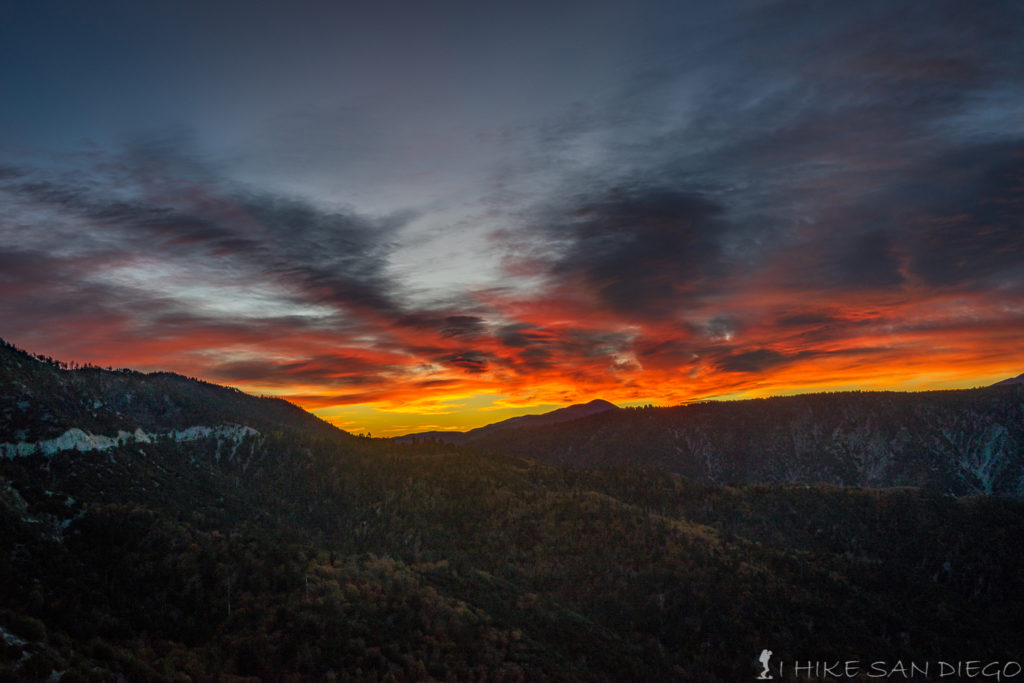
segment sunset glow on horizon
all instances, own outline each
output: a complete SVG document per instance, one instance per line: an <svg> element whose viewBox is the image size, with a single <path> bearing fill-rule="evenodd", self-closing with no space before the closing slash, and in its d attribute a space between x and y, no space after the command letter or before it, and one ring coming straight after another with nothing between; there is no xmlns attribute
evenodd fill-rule
<svg viewBox="0 0 1024 683"><path fill-rule="evenodd" d="M6 11L0 32L0 88L11 97L0 121L0 337L30 351L80 363L174 372L289 400L352 432L386 436L436 429L460 429L600 398L624 406L843 390L921 390L983 386L1024 372L1024 12L1012 3L880 2L853 5L738 1L714 9L703 3L623 3L410 6L400 11L315 4L273 8L222 2L167 5L27 3Z"/></svg>

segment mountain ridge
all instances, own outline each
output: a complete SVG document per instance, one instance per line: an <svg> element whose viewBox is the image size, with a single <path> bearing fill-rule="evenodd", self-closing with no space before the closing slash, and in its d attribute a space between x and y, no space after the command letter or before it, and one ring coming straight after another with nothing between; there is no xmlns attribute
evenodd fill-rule
<svg viewBox="0 0 1024 683"><path fill-rule="evenodd" d="M619 408L601 398L538 415L520 416L465 432L428 432L384 440L405 445L440 443L570 467L640 466L664 470L713 484L823 482L839 486L920 486L952 495L992 494L1024 498L1024 414L1017 407L1024 398L1024 384L1002 382L978 389L913 392L839 392L721 402L709 401L668 408ZM234 452L239 448L235 424L264 435L286 426L340 442L358 438L281 399L250 396L237 390L165 372L145 374L126 370L70 369L51 359L40 359L6 344L0 350L0 446L10 456L69 447L80 450L109 449L113 444L151 440L162 434L188 439L202 433L219 435L222 450Z"/></svg>
<svg viewBox="0 0 1024 683"><path fill-rule="evenodd" d="M1024 557L1010 540L1024 535L1024 503L997 496L951 497L940 491L911 488L864 489L803 482L724 486L636 463L568 467L543 463L559 433L585 436L585 452L600 453L602 441L641 455L703 425L725 424L733 435L787 436L787 449L813 454L806 427L840 407L848 446L871 450L875 432L857 437L858 400L874 407L870 415L900 414L899 401L920 402L916 396L846 395L838 403L817 397L694 406L681 424L674 409L608 409L576 420L498 431L477 445L453 447L354 437L293 409L185 378L91 369L67 371L0 351L0 422L8 434L57 440L0 462L0 680L336 680L737 681L756 676L755 654L769 642L778 661L869 652L878 660L925 660L936 652L960 652L989 661L1011 660L1024 640ZM961 415L975 413L990 427L1001 423L1008 398L1020 405L1022 387L1003 387L943 398ZM778 434L749 419L757 411L785 428ZM508 449L488 452L500 440Z"/></svg>
<svg viewBox="0 0 1024 683"><path fill-rule="evenodd" d="M238 424L264 431L276 425L287 424L323 435L357 438L280 397L257 397L237 389L166 371L146 373L125 369L105 369L91 366L73 367L46 357L35 356L1 339L0 341L0 442L38 442L56 438L72 427L97 435L114 435L123 430L133 434L137 428L147 433L165 433L201 425L215 412L218 424ZM130 414L137 423L126 425L124 417Z"/></svg>
<svg viewBox="0 0 1024 683"><path fill-rule="evenodd" d="M466 444L501 431L533 427L575 420L591 415L621 408L603 399L594 399L589 402L567 406L544 413L518 416L465 431L443 431L437 430L411 433L391 438L396 441L410 443L432 441L455 444Z"/></svg>
<svg viewBox="0 0 1024 683"><path fill-rule="evenodd" d="M1024 383L968 389L915 392L839 392L722 402L711 401L667 408L624 409L585 417L575 422L540 426L527 430L511 430L473 442L475 448L516 457L528 457L557 466L582 467L637 466L669 471L700 481L716 484L823 482L840 486L919 486L952 495L995 494L1024 498Z"/></svg>

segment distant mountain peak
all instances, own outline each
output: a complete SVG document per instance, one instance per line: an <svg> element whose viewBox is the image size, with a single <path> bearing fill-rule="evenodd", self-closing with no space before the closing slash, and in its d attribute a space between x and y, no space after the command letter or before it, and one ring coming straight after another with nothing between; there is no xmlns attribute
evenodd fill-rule
<svg viewBox="0 0 1024 683"><path fill-rule="evenodd" d="M617 409L618 406L606 400L598 398L599 399L594 399L584 404L575 404L578 406L600 408L604 410L611 409Z"/></svg>
<svg viewBox="0 0 1024 683"><path fill-rule="evenodd" d="M397 440L411 442L437 440L450 443L464 443L497 432L528 427L534 427L574 420L611 410L619 410L617 405L602 399L595 399L585 403L572 405L541 414L533 414L518 416L464 432L448 431L437 431L407 434L396 438Z"/></svg>
<svg viewBox="0 0 1024 683"><path fill-rule="evenodd" d="M1004 386L1009 385L1024 384L1024 372L1018 376L1002 380L993 384L992 386Z"/></svg>

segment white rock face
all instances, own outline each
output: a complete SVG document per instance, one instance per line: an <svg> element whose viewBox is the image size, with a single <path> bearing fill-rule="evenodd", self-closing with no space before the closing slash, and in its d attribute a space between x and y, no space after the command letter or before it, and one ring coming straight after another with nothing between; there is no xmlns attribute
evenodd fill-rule
<svg viewBox="0 0 1024 683"><path fill-rule="evenodd" d="M10 459L17 457L30 455L36 452L37 448L37 443L20 442L11 444L7 443L0 445L3 451L4 456Z"/></svg>
<svg viewBox="0 0 1024 683"><path fill-rule="evenodd" d="M87 451L94 450L105 450L119 444L117 438L100 435L94 435L77 428L71 428L59 437L50 440L38 442L38 451L46 455L51 455L58 452L69 450Z"/></svg>
<svg viewBox="0 0 1024 683"><path fill-rule="evenodd" d="M53 439L36 442L0 443L0 453L10 459L39 453L49 456L59 452L71 450L83 451L106 450L119 445L150 443L162 440L185 442L209 438L230 442L237 446L246 436L259 436L259 431L247 426L234 424L224 424L213 426L194 426L161 434L148 433L139 428L132 432L119 430L116 436L97 435L73 427L60 436Z"/></svg>
<svg viewBox="0 0 1024 683"><path fill-rule="evenodd" d="M165 437L177 441L191 441L210 437L237 442L250 435L259 435L258 431L248 426L233 424L223 424L214 427L204 426L194 426L181 430L168 433Z"/></svg>

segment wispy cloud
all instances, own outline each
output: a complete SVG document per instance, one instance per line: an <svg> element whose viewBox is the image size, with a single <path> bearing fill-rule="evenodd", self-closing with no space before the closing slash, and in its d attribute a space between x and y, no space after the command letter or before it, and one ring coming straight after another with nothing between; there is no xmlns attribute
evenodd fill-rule
<svg viewBox="0 0 1024 683"><path fill-rule="evenodd" d="M19 35L0 42L17 60L0 60L0 86L22 94L0 112L0 122L29 142L0 148L0 334L23 346L73 360L178 371L290 397L342 423L413 424L417 412L455 421L459 411L550 405L591 398L657 403L835 387L959 385L1020 372L1024 339L1024 101L1018 76L1024 66L1024 8L1014 3L909 2L821 3L786 0L711 5L592 3L553 10L529 3L503 8L501 27L479 11L444 4L401 21L368 6L355 17L380 35L336 40L334 9L256 10L238 24L230 59L220 45L229 23L217 13L199 27L186 7L176 14L136 6L90 37L77 34L81 11L70 7L44 21L27 6L11 16ZM129 56L96 51L104 34L132 25L139 74L132 75ZM66 61L78 49L76 87L50 87L59 76L37 48L47 43ZM189 56L150 30L167 22L193 38Z"/></svg>

